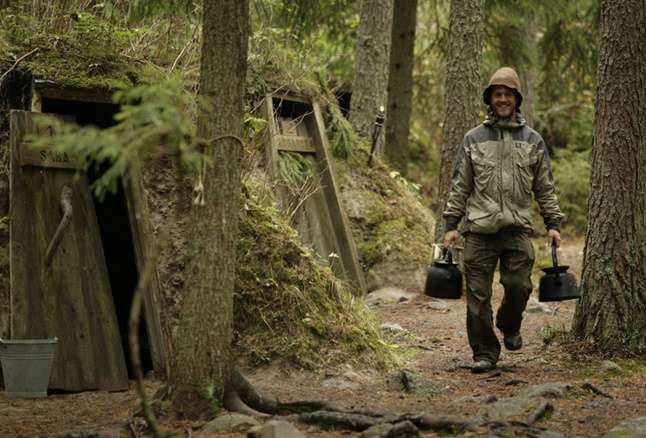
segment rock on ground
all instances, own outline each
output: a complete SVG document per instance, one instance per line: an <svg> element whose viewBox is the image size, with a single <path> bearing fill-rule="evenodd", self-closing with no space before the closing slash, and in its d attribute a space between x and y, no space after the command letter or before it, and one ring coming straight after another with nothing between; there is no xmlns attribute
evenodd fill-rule
<svg viewBox="0 0 646 438"><path fill-rule="evenodd" d="M228 413L217 417L204 426L203 431L209 433L232 432L244 432L255 426L259 426L260 424L256 419L250 416L234 413Z"/></svg>
<svg viewBox="0 0 646 438"><path fill-rule="evenodd" d="M247 438L305 438L305 435L290 423L286 421L275 420L271 420L264 425L255 427L249 431Z"/></svg>
<svg viewBox="0 0 646 438"><path fill-rule="evenodd" d="M494 403L490 404L486 412L487 417L491 420L501 421L520 416L525 417L533 412L541 406L542 400L537 398L523 397L512 397L510 398L502 398Z"/></svg>
<svg viewBox="0 0 646 438"><path fill-rule="evenodd" d="M366 301L369 305L382 304L393 304L398 302L411 300L417 296L418 294L406 291L402 289L393 287L384 287L369 293L366 297Z"/></svg>
<svg viewBox="0 0 646 438"><path fill-rule="evenodd" d="M519 394L519 397L534 398L538 397L557 398L563 398L573 387L572 385L565 383L547 383L533 386L526 389Z"/></svg>
<svg viewBox="0 0 646 438"><path fill-rule="evenodd" d="M623 421L603 435L603 438L642 438L646 437L646 417L639 417L634 419Z"/></svg>

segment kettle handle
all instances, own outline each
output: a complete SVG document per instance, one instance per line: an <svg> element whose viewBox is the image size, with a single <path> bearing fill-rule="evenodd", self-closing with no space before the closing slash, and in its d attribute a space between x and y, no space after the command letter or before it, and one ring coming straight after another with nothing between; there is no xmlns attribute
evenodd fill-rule
<svg viewBox="0 0 646 438"><path fill-rule="evenodd" d="M442 257L447 263L452 264L453 264L453 251L452 247L444 247L442 253Z"/></svg>
<svg viewBox="0 0 646 438"><path fill-rule="evenodd" d="M552 258L553 266L556 267L558 266L557 253L557 248L555 244L553 242L552 245Z"/></svg>

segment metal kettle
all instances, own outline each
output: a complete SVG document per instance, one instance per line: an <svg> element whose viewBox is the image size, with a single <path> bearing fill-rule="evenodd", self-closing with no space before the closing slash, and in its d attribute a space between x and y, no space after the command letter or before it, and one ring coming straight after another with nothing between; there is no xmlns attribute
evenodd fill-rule
<svg viewBox="0 0 646 438"><path fill-rule="evenodd" d="M453 260L453 254L452 249L443 248L442 253L442 257L434 261L432 266L428 272L425 285L425 294L429 296L437 298L456 299L460 298L462 294L462 274Z"/></svg>
<svg viewBox="0 0 646 438"><path fill-rule="evenodd" d="M559 301L579 298L580 296L576 282L576 278L573 273L567 272L569 266L559 266L557 258L556 246L552 244L552 258L553 266L541 269L546 274L541 277L539 285L539 301L543 302L550 301Z"/></svg>

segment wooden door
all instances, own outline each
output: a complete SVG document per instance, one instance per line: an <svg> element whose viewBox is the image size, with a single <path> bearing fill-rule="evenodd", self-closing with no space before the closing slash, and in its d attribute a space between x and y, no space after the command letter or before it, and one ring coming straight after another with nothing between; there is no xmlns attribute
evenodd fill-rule
<svg viewBox="0 0 646 438"><path fill-rule="evenodd" d="M71 391L98 389L107 390L124 390L128 388L127 372L96 215L87 177L72 154L61 154L49 147L33 148L24 137L29 133L47 134L48 128L34 124L43 114L20 111L11 111L10 224L11 332L14 339L46 338L57 337L58 341L49 388ZM68 191L72 212L68 226L62 230L60 244L49 249L50 257L46 261L46 254L62 218L61 196L64 191Z"/></svg>
<svg viewBox="0 0 646 438"><path fill-rule="evenodd" d="M281 152L300 153L314 167L313 183L314 189L305 198L294 213L294 225L303 241L310 246L329 263L336 275L347 280L354 285L358 292L365 293L366 286L348 221L342 206L334 175L333 164L329 150L322 114L317 102L301 96L268 94L261 110L268 123L267 132L268 137L265 143L267 168L272 179L279 181L278 164ZM285 102L299 105L307 110L302 112L296 111L292 114L282 114L280 107ZM282 204L288 204L286 190L281 190L279 184L278 196ZM274 100L279 104L276 111ZM280 205L284 210L287 205Z"/></svg>

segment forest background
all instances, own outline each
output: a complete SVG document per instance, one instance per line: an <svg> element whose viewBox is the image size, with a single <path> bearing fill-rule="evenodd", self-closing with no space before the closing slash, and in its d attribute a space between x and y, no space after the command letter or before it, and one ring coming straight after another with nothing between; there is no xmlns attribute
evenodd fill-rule
<svg viewBox="0 0 646 438"><path fill-rule="evenodd" d="M552 155L559 199L566 216L566 233L584 234L589 177L589 163L592 141L593 105L597 56L598 3L590 0L565 1L555 0L548 2L514 1L485 1L481 90L491 73L502 64L518 69L532 95L532 100L526 98L524 111L531 114L533 125L543 136ZM94 43L83 48L88 56L114 62L115 55L122 54L136 62L147 64L151 82L157 80L162 71L179 74L185 84L197 84L199 49L200 4L189 1L150 2L144 1L122 1L102 2L62 0L42 3L42 18L31 16L31 2L13 2L12 8L22 7L24 13L7 17L4 21L12 27L11 40L27 43L42 39L81 38L77 35L64 35L66 14L80 14L83 18L73 32L93 34ZM258 0L250 2L251 28L249 46L248 96L261 93L268 83L275 82L295 91L328 87L340 92L349 90L353 81L360 12L360 1ZM445 99L449 2L432 0L418 3L413 70L413 93L409 143L410 157L404 173L425 198L428 205L436 210ZM117 74L110 83L94 84L120 88ZM110 68L107 61L97 69ZM482 104L481 117L486 114Z"/></svg>
<svg viewBox="0 0 646 438"><path fill-rule="evenodd" d="M182 135L193 136L200 105L192 100L199 83L201 4L188 1L124 1L102 2L72 0L56 2L0 2L5 33L0 41L0 48L27 68L40 69L39 76L62 78L61 86L121 90L122 101L140 103L151 99L171 108L178 103L189 110L173 119L182 152ZM585 232L592 140L599 12L596 1L551 1L539 5L528 1L485 1L482 59L479 90L483 89L491 72L503 64L517 68L526 86L525 113L545 139L551 153L559 199L566 215L565 236L580 236ZM343 148L356 143L365 149L339 116L333 96L342 97L354 84L362 2L304 1L251 1L249 51L246 81L245 129L260 131L262 122L255 118L253 102L269 89L279 88L326 97L330 106L330 134L335 155L341 159L349 153ZM399 170L407 179L398 179L435 212L440 211L439 191L441 167L443 125L453 89L445 89L447 66L451 64L448 45L449 2L420 2L416 10L412 111L408 160ZM111 139L105 139L103 153L116 159L116 172L124 169L123 153L109 149L121 141L117 134ZM143 112L122 113L123 129L131 129ZM37 62L31 63L32 47L41 47ZM111 182L106 181L96 189L109 190ZM336 141L345 134L353 141ZM486 115L481 104L480 119Z"/></svg>

